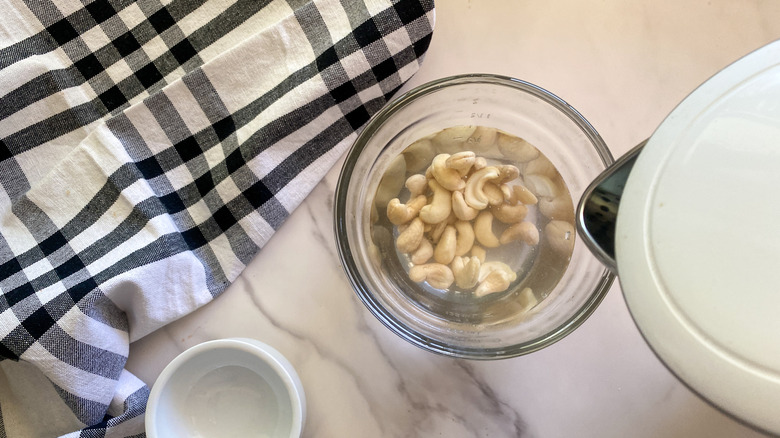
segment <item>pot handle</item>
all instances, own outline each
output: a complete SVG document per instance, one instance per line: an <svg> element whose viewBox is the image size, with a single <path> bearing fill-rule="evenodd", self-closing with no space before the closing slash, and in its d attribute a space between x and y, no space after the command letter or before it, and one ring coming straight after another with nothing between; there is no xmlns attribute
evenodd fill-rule
<svg viewBox="0 0 780 438"><path fill-rule="evenodd" d="M579 202L576 214L576 227L590 251L612 272L617 274L617 268L615 256L615 232L618 209L624 188L630 172L640 152L648 140L644 140L620 158L612 165L606 169L588 186Z"/></svg>

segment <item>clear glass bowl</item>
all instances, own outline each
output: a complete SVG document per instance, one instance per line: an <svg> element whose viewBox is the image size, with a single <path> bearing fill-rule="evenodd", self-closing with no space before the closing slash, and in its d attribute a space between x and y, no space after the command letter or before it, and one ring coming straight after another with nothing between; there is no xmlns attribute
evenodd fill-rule
<svg viewBox="0 0 780 438"><path fill-rule="evenodd" d="M374 197L382 177L405 148L415 141L450 127L475 125L492 127L527 140L552 162L560 173L575 205L587 187L613 160L601 137L579 113L561 99L539 87L517 79L487 74L475 74L445 78L425 84L392 101L371 119L347 155L335 193L335 232L339 254L346 273L358 297L382 323L402 338L421 348L444 355L473 359L495 359L512 357L536 351L562 338L579 326L598 306L614 280L614 275L602 265L576 235L570 260L560 279L530 312L514 314L512 301L523 286L522 278L508 292L484 299L479 303L453 302L413 291L419 287L407 278L408 265L392 251L379 251L385 241L394 242L390 231L377 228L371 224L381 212L373 211ZM544 257L537 257L532 263L544 263Z"/></svg>

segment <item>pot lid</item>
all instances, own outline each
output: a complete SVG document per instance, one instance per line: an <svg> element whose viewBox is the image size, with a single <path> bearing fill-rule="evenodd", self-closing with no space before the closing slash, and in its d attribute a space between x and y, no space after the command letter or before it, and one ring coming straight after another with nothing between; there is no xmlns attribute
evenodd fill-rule
<svg viewBox="0 0 780 438"><path fill-rule="evenodd" d="M696 392L725 411L761 429L780 434L780 40L757 50L721 71L690 94L661 124L641 153L627 181L617 218L616 249L618 272L627 304L646 341L671 371Z"/></svg>

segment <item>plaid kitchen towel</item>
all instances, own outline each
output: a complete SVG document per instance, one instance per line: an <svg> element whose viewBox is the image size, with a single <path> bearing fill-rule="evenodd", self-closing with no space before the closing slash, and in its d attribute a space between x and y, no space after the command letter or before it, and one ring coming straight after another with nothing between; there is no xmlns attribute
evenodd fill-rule
<svg viewBox="0 0 780 438"><path fill-rule="evenodd" d="M0 0L0 321L0 359L0 393L0 436L141 436L148 388L125 369L129 343L209 302L227 287L353 141L357 131L417 69L430 40L433 23L433 0L93 0Z"/></svg>

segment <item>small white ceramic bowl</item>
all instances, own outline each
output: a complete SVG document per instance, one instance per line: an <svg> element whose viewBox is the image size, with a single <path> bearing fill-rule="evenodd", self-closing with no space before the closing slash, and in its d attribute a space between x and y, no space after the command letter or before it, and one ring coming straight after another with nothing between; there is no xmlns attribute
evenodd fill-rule
<svg viewBox="0 0 780 438"><path fill-rule="evenodd" d="M151 391L145 417L148 438L165 437L237 437L260 436L272 438L300 437L305 419L305 396L299 377L288 360L272 347L253 339L233 338L205 342L190 348L175 358L161 373Z"/></svg>

